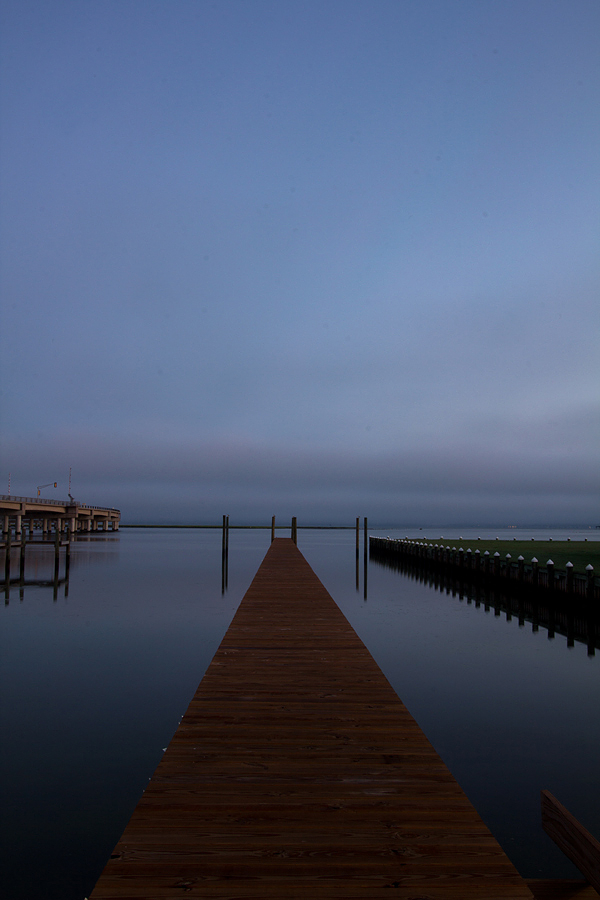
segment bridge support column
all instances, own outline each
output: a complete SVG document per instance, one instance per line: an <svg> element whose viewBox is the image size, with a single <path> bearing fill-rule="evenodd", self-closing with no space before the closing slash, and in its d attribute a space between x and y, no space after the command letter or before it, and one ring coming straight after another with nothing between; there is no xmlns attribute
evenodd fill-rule
<svg viewBox="0 0 600 900"><path fill-rule="evenodd" d="M88 518L86 522L86 530L88 533L91 529L91 519Z"/></svg>
<svg viewBox="0 0 600 900"><path fill-rule="evenodd" d="M119 524L120 524L118 519L114 520L113 521L113 530L115 531L119 531Z"/></svg>
<svg viewBox="0 0 600 900"><path fill-rule="evenodd" d="M16 514L15 519L15 536L20 535L21 533L22 522L22 518L20 514Z"/></svg>
<svg viewBox="0 0 600 900"><path fill-rule="evenodd" d="M4 515L3 520L3 534L6 535L8 534L10 525L10 519L8 515Z"/></svg>
<svg viewBox="0 0 600 900"><path fill-rule="evenodd" d="M48 531L48 518L43 518L42 523L42 531L43 535L47 535Z"/></svg>
<svg viewBox="0 0 600 900"><path fill-rule="evenodd" d="M103 531L107 532L108 530L108 525L109 521L108 517L107 517L102 520L103 524Z"/></svg>

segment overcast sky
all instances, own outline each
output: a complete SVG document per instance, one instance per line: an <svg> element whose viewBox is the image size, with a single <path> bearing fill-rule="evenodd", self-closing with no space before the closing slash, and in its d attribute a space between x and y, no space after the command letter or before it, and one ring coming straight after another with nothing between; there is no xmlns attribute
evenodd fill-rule
<svg viewBox="0 0 600 900"><path fill-rule="evenodd" d="M32 496L44 482L60 482L41 496L66 496L72 466L72 492L80 501L120 507L125 522L213 522L226 512L239 523L295 514L304 522L351 522L357 514L385 524L599 524L600 6L597 0L43 0L0 0L1 66L1 287L2 307L0 491Z"/></svg>

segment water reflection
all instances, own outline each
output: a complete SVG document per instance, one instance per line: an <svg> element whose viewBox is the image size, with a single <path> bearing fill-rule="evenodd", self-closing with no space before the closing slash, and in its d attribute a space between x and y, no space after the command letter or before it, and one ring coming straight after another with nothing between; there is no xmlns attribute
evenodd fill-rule
<svg viewBox="0 0 600 900"><path fill-rule="evenodd" d="M503 615L507 622L517 621L519 627L524 627L525 622L529 622L534 633L541 627L545 629L550 641L558 634L566 637L568 649L577 642L586 645L588 657L594 656L596 649L600 649L600 617L595 605L577 597L570 598L533 591L530 587L520 590L513 584L510 591L496 585L484 585L448 571L431 569L406 560L379 558L373 554L372 559L378 566L396 571L447 596L451 596L478 609L482 607L487 614L492 610L498 619Z"/></svg>
<svg viewBox="0 0 600 900"><path fill-rule="evenodd" d="M1 548L4 555L4 577L0 584L0 590L4 592L5 606L9 605L12 588L19 587L19 601L24 601L26 588L45 588L52 589L54 602L58 599L59 588L63 588L64 598L69 596L69 583L72 564L87 566L91 562L102 563L113 552L117 549L118 535L106 537L88 535L72 536L70 540L64 541L50 537L39 536L28 541L24 539L18 542L12 542L10 533ZM103 553L92 553L78 552L72 561L71 547L73 543L82 544L91 542L113 545L111 549ZM13 574L18 568L18 576Z"/></svg>
<svg viewBox="0 0 600 900"><path fill-rule="evenodd" d="M2 888L12 900L80 900L89 893L157 764L270 544L269 529L231 529L224 559L222 529L126 529L104 538L81 536L70 545L69 600L50 603L54 571L54 542L25 546L25 602L1 607L5 617L0 632L0 731L9 737L0 747L6 795L0 825ZM360 517L358 555L354 522L346 529L297 529L300 549L519 870L528 877L578 877L540 827L539 790L550 788L591 832L599 835L598 776L599 719L589 713L600 705L597 661L581 652L564 654L561 640L536 639L531 630L567 635L567 642L585 641L577 609L535 607L531 594L509 598L473 593L467 585L449 584L433 591L412 573L403 578L387 567L365 564ZM20 575L20 545L12 545L12 579ZM59 578L65 578L65 547L61 548ZM496 618L511 620L516 627L495 628ZM369 603L364 602L363 572L368 575ZM11 601L19 588L9 579ZM29 587L29 581L49 581L49 585Z"/></svg>

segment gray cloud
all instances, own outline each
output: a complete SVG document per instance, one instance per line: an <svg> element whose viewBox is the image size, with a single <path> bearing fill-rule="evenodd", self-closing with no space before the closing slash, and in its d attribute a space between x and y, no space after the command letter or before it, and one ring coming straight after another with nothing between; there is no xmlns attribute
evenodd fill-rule
<svg viewBox="0 0 600 900"><path fill-rule="evenodd" d="M598 267L597 234L597 3L581 0L576 15L538 0L491 11L486 4L435 5L438 14L407 4L350 2L352 16L335 4L265 5L211 6L180 0L142 9L93 2L52 11L8 2L0 38L4 63L1 234L0 472L23 494L73 468L77 493L122 508L128 517L210 519L227 507L246 517L288 509L316 519L354 515L358 506L389 519L422 516L502 521L520 515L541 521L592 519L596 515ZM504 52L492 54L485 34Z"/></svg>

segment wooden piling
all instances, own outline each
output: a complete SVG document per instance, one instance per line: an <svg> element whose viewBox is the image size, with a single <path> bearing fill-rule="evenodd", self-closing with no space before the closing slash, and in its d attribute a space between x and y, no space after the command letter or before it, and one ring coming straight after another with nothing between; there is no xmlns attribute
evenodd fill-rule
<svg viewBox="0 0 600 900"><path fill-rule="evenodd" d="M359 591L360 585L360 567L359 563L360 557L359 551L360 545L360 517L356 517L356 537L355 560L355 575L356 591Z"/></svg>
<svg viewBox="0 0 600 900"><path fill-rule="evenodd" d="M228 586L228 558L229 536L229 515L223 515L222 532L222 594L224 594Z"/></svg>
<svg viewBox="0 0 600 900"><path fill-rule="evenodd" d="M10 594L10 583L11 561L11 532L9 528L6 534L5 553L5 600L8 602Z"/></svg>
<svg viewBox="0 0 600 900"><path fill-rule="evenodd" d="M367 598L368 565L368 521L367 517L364 517L364 535L363 574L363 598L366 602Z"/></svg>

